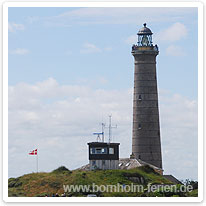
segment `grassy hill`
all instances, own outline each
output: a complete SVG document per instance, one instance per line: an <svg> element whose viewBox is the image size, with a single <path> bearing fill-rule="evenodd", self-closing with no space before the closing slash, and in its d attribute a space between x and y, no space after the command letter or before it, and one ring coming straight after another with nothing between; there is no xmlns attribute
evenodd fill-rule
<svg viewBox="0 0 206 206"><path fill-rule="evenodd" d="M147 187L148 183L153 184L171 184L171 182L162 176L157 173L151 168L147 166L137 168L128 170L100 170L88 171L76 170L70 171L66 168L62 166L55 170L49 173L44 172L27 174L17 178L9 178L8 183L8 189L9 197L41 197L46 195L51 196L56 193L60 194L64 193L63 185L88 185L92 186L92 184L99 185L132 185L141 185L144 187L144 191L140 192L100 192L102 191L92 192L92 193L102 197L107 196L197 196L197 191L192 191L191 194L185 193L184 195L183 193L165 192L157 191L153 193L147 191ZM78 192L66 192L66 196L87 196L90 192L82 190Z"/></svg>

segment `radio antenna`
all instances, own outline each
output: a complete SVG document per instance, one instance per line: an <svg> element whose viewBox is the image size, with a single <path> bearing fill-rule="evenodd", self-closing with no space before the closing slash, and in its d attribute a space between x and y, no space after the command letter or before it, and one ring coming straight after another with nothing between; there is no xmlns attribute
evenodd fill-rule
<svg viewBox="0 0 206 206"><path fill-rule="evenodd" d="M109 126L105 128L108 128L109 130L109 144L112 140L112 130L113 128L117 128L117 124L116 126L112 126L112 115L109 115Z"/></svg>
<svg viewBox="0 0 206 206"><path fill-rule="evenodd" d="M101 123L102 127L102 142L104 142L104 132L105 124L103 123Z"/></svg>

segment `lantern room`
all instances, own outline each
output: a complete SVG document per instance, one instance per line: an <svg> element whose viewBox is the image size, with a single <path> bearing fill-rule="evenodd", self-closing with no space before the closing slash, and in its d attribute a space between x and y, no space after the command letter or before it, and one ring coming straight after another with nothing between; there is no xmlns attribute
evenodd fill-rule
<svg viewBox="0 0 206 206"><path fill-rule="evenodd" d="M146 27L146 23L143 24L144 27L140 29L138 33L137 32L138 38L138 46L144 46L142 47L152 46L152 34L153 34L150 29Z"/></svg>

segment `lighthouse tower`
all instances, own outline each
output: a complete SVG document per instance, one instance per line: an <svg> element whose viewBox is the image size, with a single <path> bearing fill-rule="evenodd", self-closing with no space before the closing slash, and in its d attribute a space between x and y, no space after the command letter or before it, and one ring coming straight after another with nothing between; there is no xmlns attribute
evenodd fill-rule
<svg viewBox="0 0 206 206"><path fill-rule="evenodd" d="M156 72L156 57L159 53L157 45L153 46L152 41L152 33L150 29L146 27L146 22L143 28L140 29L138 33L138 41L137 45L132 45L132 52L131 52L134 57L134 85L133 108L133 125L132 148L132 154L134 158L142 160L155 166L162 169L162 158L161 151L160 130L159 120L158 97L157 85Z"/></svg>

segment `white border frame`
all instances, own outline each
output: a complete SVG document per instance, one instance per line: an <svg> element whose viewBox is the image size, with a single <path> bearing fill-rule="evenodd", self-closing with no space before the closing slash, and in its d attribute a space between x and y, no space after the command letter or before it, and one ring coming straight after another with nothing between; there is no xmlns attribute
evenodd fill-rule
<svg viewBox="0 0 206 206"><path fill-rule="evenodd" d="M3 5L3 138L3 200L6 202L201 202L203 199L203 4L200 2L87 2L82 2L5 2ZM65 198L57 197L59 198L49 197L8 197L8 8L11 7L197 7L198 9L198 197L75 197Z"/></svg>

